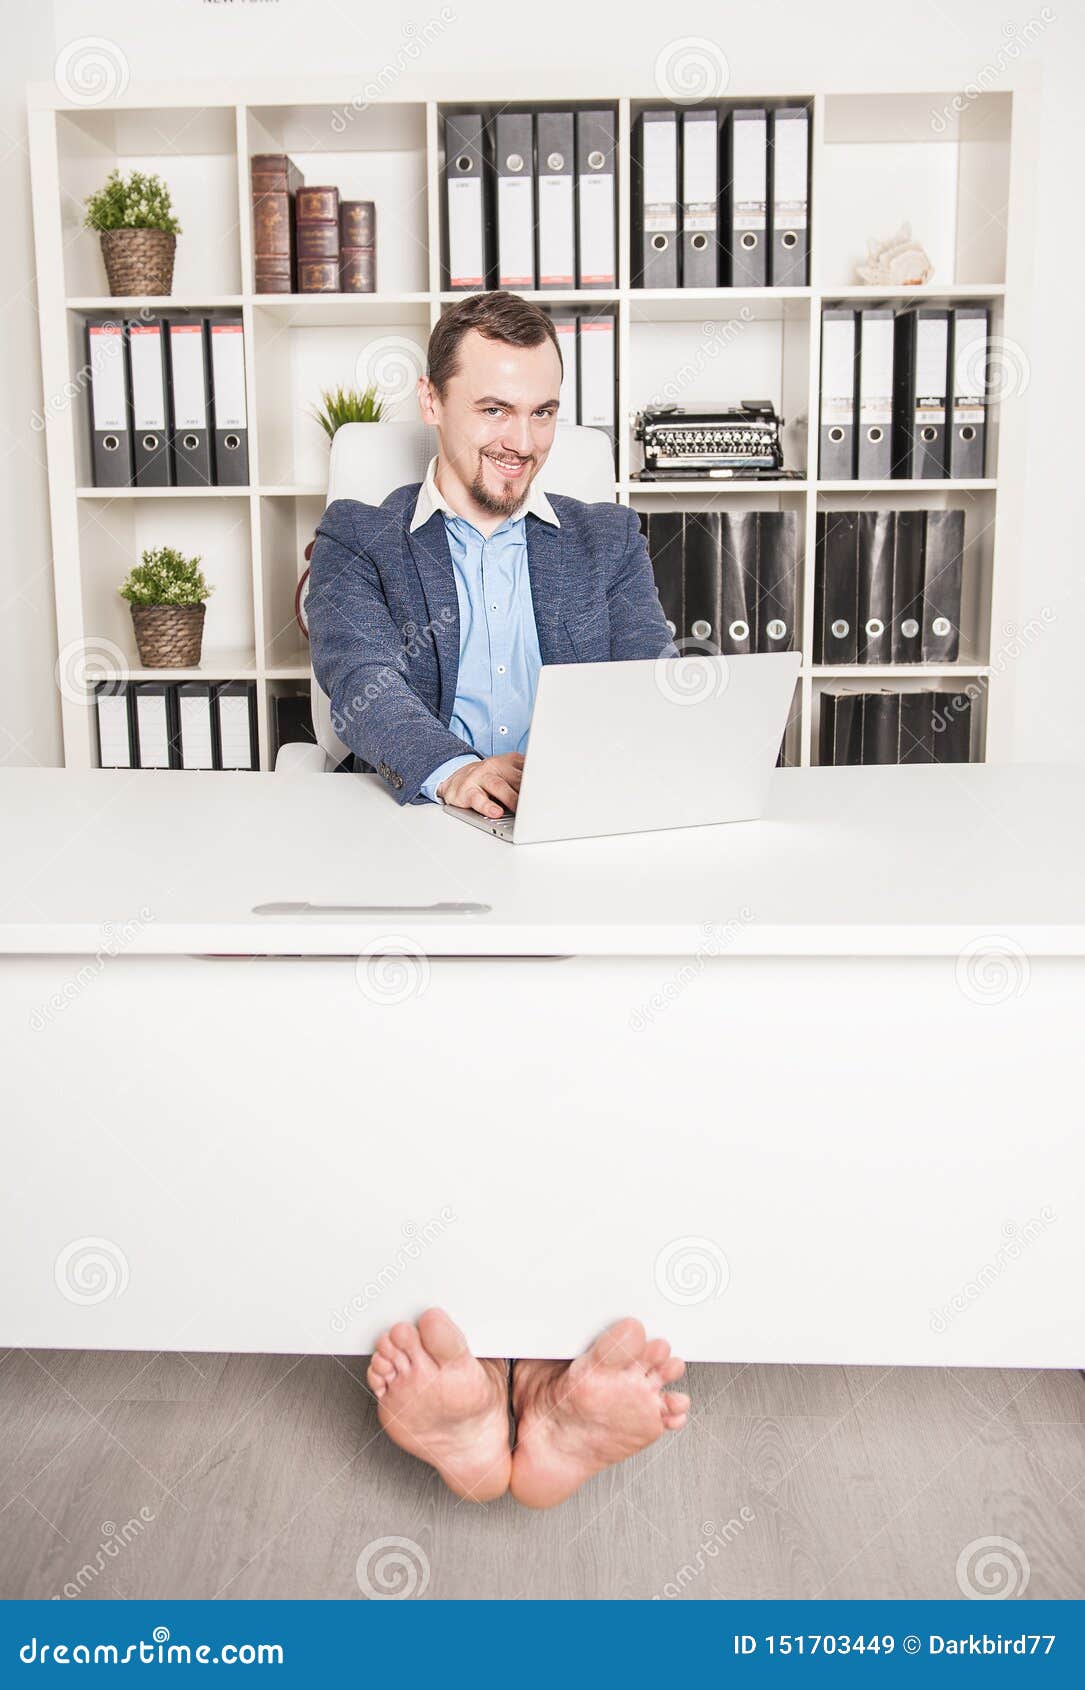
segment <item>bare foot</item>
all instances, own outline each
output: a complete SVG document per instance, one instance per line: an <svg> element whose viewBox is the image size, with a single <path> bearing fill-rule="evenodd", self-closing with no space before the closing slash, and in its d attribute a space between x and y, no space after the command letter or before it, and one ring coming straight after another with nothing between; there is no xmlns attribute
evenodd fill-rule
<svg viewBox="0 0 1085 1690"><path fill-rule="evenodd" d="M511 1466L506 1362L472 1357L463 1334L442 1309L431 1308L420 1317L416 1325L400 1321L380 1337L367 1372L367 1383L377 1399L380 1424L396 1444L436 1468L447 1485L459 1496L484 1503L503 1494L508 1487Z"/></svg>
<svg viewBox="0 0 1085 1690"><path fill-rule="evenodd" d="M565 1500L595 1473L651 1445L665 1430L678 1431L686 1424L689 1396L660 1390L680 1377L685 1363L670 1356L669 1344L661 1338L646 1344L642 1323L627 1317L609 1328L588 1351L569 1363L531 1360L517 1360L513 1377L513 1407L517 1424L510 1487L517 1500L528 1507L545 1508Z"/></svg>

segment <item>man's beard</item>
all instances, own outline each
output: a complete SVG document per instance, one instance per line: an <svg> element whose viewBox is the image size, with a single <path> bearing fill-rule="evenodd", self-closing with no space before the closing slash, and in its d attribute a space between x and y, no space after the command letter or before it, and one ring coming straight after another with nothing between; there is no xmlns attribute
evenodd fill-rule
<svg viewBox="0 0 1085 1690"><path fill-rule="evenodd" d="M477 504L483 509L494 515L509 515L523 501L532 478L531 467L533 460L528 460L524 475L515 482L511 483L500 492L495 493L485 484L483 467L480 460L474 479L470 485L470 491Z"/></svg>

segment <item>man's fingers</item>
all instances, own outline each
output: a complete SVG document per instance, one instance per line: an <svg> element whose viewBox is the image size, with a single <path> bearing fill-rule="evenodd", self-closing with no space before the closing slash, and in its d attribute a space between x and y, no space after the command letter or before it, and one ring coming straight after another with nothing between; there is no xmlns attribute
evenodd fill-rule
<svg viewBox="0 0 1085 1690"><path fill-rule="evenodd" d="M519 790L494 769L478 776L478 781L489 794L510 809L515 809Z"/></svg>
<svg viewBox="0 0 1085 1690"><path fill-rule="evenodd" d="M497 803L479 786L473 786L465 796L464 805L489 818L498 819L503 813L501 805Z"/></svg>

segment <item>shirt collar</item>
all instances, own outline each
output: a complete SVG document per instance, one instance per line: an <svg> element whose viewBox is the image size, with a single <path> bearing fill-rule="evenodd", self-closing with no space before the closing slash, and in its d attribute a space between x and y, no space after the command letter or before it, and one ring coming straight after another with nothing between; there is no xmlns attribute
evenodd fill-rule
<svg viewBox="0 0 1085 1690"><path fill-rule="evenodd" d="M441 493L435 479L435 471L438 459L436 453L429 461L425 478L420 488L409 529L412 533L429 519L437 509L451 517L460 514L453 511ZM551 525L560 527L559 519L542 489L536 476L519 508L507 520L516 520L530 512Z"/></svg>

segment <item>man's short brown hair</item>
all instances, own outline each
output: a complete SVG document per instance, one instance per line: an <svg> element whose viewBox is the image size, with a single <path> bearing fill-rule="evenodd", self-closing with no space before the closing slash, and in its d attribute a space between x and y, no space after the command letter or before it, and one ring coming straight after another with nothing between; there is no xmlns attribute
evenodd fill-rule
<svg viewBox="0 0 1085 1690"><path fill-rule="evenodd" d="M563 373L563 362L555 329L550 316L537 305L512 292L493 290L467 296L446 309L431 332L427 353L427 374L439 396L443 399L448 382L457 371L459 342L473 328L486 338L521 347L535 347L549 339L557 352Z"/></svg>

